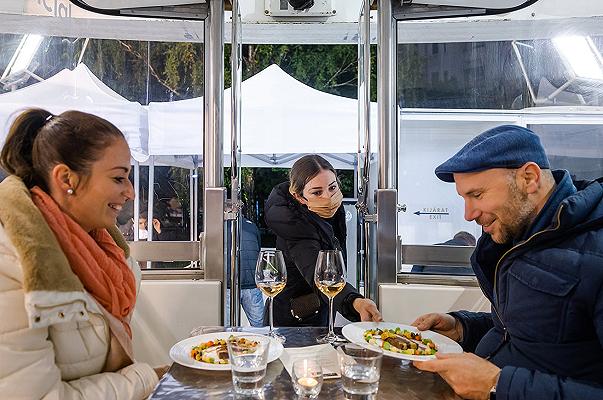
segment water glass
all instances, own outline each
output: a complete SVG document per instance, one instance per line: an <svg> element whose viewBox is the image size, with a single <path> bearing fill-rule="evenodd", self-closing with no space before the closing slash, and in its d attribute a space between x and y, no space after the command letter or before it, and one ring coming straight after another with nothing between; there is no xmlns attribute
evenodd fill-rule
<svg viewBox="0 0 603 400"><path fill-rule="evenodd" d="M270 341L268 337L257 335L246 335L244 336L238 336L233 340L227 340L227 344L232 373L232 380L235 392L245 396L251 396L262 397L263 393L263 379L266 373L266 368L267 364ZM248 346L242 345L236 339L243 337L258 344L252 348Z"/></svg>
<svg viewBox="0 0 603 400"><path fill-rule="evenodd" d="M314 359L302 359L294 362L292 368L292 381L295 392L299 397L313 399L317 397L320 392L322 386L323 380L322 368L320 362Z"/></svg>
<svg viewBox="0 0 603 400"><path fill-rule="evenodd" d="M343 388L346 399L362 398L367 396L372 397L377 394L379 382L382 357L382 352L377 350L369 350L353 344L346 344L338 348Z"/></svg>

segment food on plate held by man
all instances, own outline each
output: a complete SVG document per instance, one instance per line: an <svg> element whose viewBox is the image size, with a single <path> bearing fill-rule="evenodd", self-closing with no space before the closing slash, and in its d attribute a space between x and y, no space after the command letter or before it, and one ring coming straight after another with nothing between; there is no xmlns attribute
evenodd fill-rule
<svg viewBox="0 0 603 400"><path fill-rule="evenodd" d="M434 355L438 350L436 345L431 339L423 338L420 334L396 327L395 329L369 329L364 332L364 338L366 342L379 346L384 350L402 354L410 355L429 356Z"/></svg>

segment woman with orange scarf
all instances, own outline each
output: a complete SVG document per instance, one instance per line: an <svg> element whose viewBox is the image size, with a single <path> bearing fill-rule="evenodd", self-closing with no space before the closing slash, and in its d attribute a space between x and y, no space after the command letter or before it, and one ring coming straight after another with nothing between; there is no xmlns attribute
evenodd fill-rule
<svg viewBox="0 0 603 400"><path fill-rule="evenodd" d="M158 374L147 364L134 362L132 355L132 336L130 321L135 303L140 274L135 263L129 261L129 249L115 225L117 215L125 203L134 197L133 188L128 178L130 167L130 152L123 134L108 121L86 113L69 111L56 116L42 109L30 109L19 115L12 125L0 156L0 166L11 175L0 184L0 313L3 317L0 323L0 392L3 398L18 399L47 398L68 399L143 399L149 395L158 381Z"/></svg>

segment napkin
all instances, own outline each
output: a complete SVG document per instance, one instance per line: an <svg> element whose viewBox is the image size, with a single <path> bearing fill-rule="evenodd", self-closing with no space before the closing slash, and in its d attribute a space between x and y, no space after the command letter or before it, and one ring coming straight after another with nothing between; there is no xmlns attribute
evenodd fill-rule
<svg viewBox="0 0 603 400"><path fill-rule="evenodd" d="M309 359L315 359L320 362L323 372L323 379L328 379L341 378L340 369L337 351L329 344L322 344L307 347L285 348L280 358L280 359L290 376L292 375L292 367L294 362L298 360Z"/></svg>

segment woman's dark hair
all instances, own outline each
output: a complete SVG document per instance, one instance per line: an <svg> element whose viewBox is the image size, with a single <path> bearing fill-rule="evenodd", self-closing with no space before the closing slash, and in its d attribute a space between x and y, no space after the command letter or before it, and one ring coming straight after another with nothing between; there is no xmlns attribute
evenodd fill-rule
<svg viewBox="0 0 603 400"><path fill-rule="evenodd" d="M4 145L0 154L0 167L10 174L20 177L29 188L38 185L48 192L49 174L57 164L65 164L73 171L85 177L90 175L91 165L102 157L103 151L118 139L125 139L121 131L111 123L94 115L77 111L66 111L59 115L55 115L43 109L32 108L20 113L11 125Z"/></svg>
<svg viewBox="0 0 603 400"><path fill-rule="evenodd" d="M303 190L306 184L323 170L328 170L334 173L337 178L337 174L333 166L325 159L319 155L315 154L311 154L302 157L295 162L292 167L289 174L290 188L293 192L303 197Z"/></svg>

